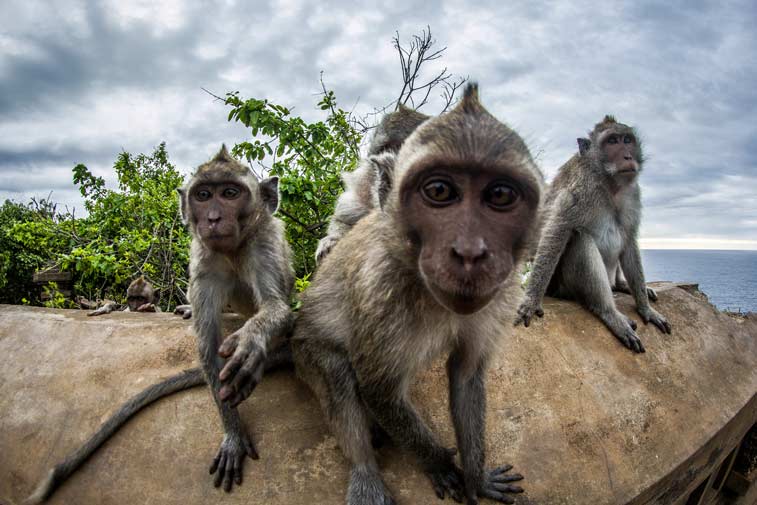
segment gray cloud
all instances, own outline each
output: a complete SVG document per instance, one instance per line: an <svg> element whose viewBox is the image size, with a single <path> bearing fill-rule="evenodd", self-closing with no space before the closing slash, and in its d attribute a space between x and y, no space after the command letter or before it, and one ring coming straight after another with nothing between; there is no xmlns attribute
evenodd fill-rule
<svg viewBox="0 0 757 505"><path fill-rule="evenodd" d="M520 131L550 178L576 148L575 141L607 112L640 129L649 158L642 180L645 207L643 237L757 240L757 121L757 51L757 6L751 1L625 2L587 6L585 2L517 2L446 0L432 5L422 1L358 2L325 5L297 0L245 3L109 1L3 3L0 7L4 28L0 35L0 197L22 200L54 190L53 199L81 207L81 200L71 184L71 168L80 161L113 182L112 165L119 151L146 152L165 140L172 159L185 173L211 155L221 142L234 143L247 137L243 127L225 122L228 110L201 90L202 86L220 95L238 89L244 96L265 97L290 107L310 121L322 116L316 107L320 71L344 107L362 114L389 103L400 90L399 64L390 40L398 30L404 39L430 24L439 46L448 46L445 57L426 68L430 74L446 65L453 73L478 79L484 104L496 115ZM440 105L435 100L424 111L434 114Z"/></svg>

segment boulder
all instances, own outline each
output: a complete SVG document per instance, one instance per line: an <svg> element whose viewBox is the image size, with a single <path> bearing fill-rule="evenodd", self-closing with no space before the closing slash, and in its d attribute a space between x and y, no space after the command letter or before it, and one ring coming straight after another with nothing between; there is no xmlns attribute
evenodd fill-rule
<svg viewBox="0 0 757 505"><path fill-rule="evenodd" d="M628 504L677 503L695 492L715 493L735 447L757 418L757 320L723 315L695 292L661 282L656 308L672 322L672 336L640 323L638 332L648 352L636 355L620 345L597 319L575 303L546 299L545 316L526 328L502 327L506 344L488 374L487 466L511 463L526 477L517 504ZM246 460L243 485L228 494L213 487L208 468L222 439L221 423L208 391L203 386L162 399L135 416L53 495L50 504L332 504L344 502L349 466L327 428L315 398L289 369L271 373L239 409L262 456L258 461ZM198 363L191 323L170 314L115 313L94 319L83 311L0 305L0 505L19 504L53 465L85 441L123 401L153 383ZM437 503L432 487L411 455L389 444L378 451L382 472L399 505ZM442 360L418 378L412 392L422 414L447 445L454 446L454 435L447 410L447 383ZM638 320L629 295L617 295L620 310ZM226 331L232 331L242 321L226 315Z"/></svg>

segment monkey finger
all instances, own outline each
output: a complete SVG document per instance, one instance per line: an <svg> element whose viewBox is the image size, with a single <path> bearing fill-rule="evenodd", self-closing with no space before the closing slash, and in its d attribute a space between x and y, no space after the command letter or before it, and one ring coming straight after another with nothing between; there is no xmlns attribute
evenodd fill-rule
<svg viewBox="0 0 757 505"><path fill-rule="evenodd" d="M236 352L227 362L226 364L219 374L219 378L221 381L225 381L229 379L229 377L234 376L241 367L245 361L245 357L238 352Z"/></svg>
<svg viewBox="0 0 757 505"><path fill-rule="evenodd" d="M497 483L501 484L502 483L513 482L523 480L524 477L520 474L505 475L499 474L501 475L493 476L489 479L493 483Z"/></svg>
<svg viewBox="0 0 757 505"><path fill-rule="evenodd" d="M215 465L216 468L217 469L210 473L215 473L214 483L214 487L220 487L225 472L226 456L225 452L223 452L216 458L220 461Z"/></svg>
<svg viewBox="0 0 757 505"><path fill-rule="evenodd" d="M253 442L249 439L247 439L244 443L246 453L250 458L254 460L258 460L259 456L255 446Z"/></svg>
<svg viewBox="0 0 757 505"><path fill-rule="evenodd" d="M238 454L234 461L233 474L234 472L234 482L238 485L242 484L243 477L242 472L243 474L243 463L245 455L243 454Z"/></svg>
<svg viewBox="0 0 757 505"><path fill-rule="evenodd" d="M222 357L227 358L233 355L238 347L239 339L239 335L232 335L227 337L221 345L218 350L218 354Z"/></svg>
<svg viewBox="0 0 757 505"><path fill-rule="evenodd" d="M544 313L544 311L540 308L539 308L535 310L535 314L539 317L543 317Z"/></svg>
<svg viewBox="0 0 757 505"><path fill-rule="evenodd" d="M655 290L651 288L647 288L647 292L648 298L650 301L655 302L658 300L658 297Z"/></svg>
<svg viewBox="0 0 757 505"><path fill-rule="evenodd" d="M227 461L227 466L225 469L223 481L223 488L226 493L231 492L232 483L232 479L234 474L233 469L233 463L229 458Z"/></svg>
<svg viewBox="0 0 757 505"><path fill-rule="evenodd" d="M220 451L219 453L213 460L209 469L209 474L214 474L216 471L219 465L222 453Z"/></svg>
<svg viewBox="0 0 757 505"><path fill-rule="evenodd" d="M502 492L517 493L522 493L525 491L522 487L515 485L511 485L499 483L492 483L491 486L492 489Z"/></svg>
<svg viewBox="0 0 757 505"><path fill-rule="evenodd" d="M511 504L515 503L514 499L498 491L487 489L479 493L480 496L488 498L502 503Z"/></svg>
<svg viewBox="0 0 757 505"><path fill-rule="evenodd" d="M490 476L493 477L507 472L514 468L511 464L507 464L495 468L490 472Z"/></svg>

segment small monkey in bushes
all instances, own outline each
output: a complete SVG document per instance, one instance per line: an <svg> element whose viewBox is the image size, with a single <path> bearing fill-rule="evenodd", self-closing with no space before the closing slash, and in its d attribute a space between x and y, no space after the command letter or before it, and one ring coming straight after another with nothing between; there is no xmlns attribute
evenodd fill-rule
<svg viewBox="0 0 757 505"><path fill-rule="evenodd" d="M543 178L520 135L489 114L479 101L477 87L469 84L460 103L450 112L422 123L401 146L393 168L394 180L383 207L374 209L353 226L326 257L305 293L291 343L297 374L315 392L332 432L352 466L346 500L349 505L388 505L396 503L380 474L372 445L372 433L386 433L394 443L415 453L439 498L446 496L475 505L482 496L504 503L514 503L511 494L523 491L511 482L523 479L507 465L490 470L485 469L485 377L488 364L503 335L502 322L513 315L520 295L519 270L536 234ZM455 450L444 447L418 414L407 393L414 376L441 354L447 355L450 409L460 455L460 468L454 460Z"/></svg>
<svg viewBox="0 0 757 505"><path fill-rule="evenodd" d="M122 305L115 302L108 302L95 310L88 313L87 316L97 316L111 313L115 311L134 312L162 312L157 305L157 297L153 285L142 276L141 276L130 283L127 289L127 304L126 308L122 309Z"/></svg>
<svg viewBox="0 0 757 505"><path fill-rule="evenodd" d="M218 408L224 428L224 439L210 467L210 473L215 475L214 484L229 491L234 483L241 484L245 457L258 458L257 452L236 408L253 390L266 370L292 362L291 352L285 337L291 329L293 317L289 307L289 294L295 281L282 223L273 216L278 204L278 180L273 178L258 182L250 170L230 156L224 145L214 158L200 166L180 193L182 217L189 226L192 237L190 256L190 299L202 367L188 370L144 390L125 403L87 442L54 467L26 503L41 503L128 419L145 406L162 397L187 388L207 383ZM221 311L227 305L249 318L242 327L224 340L221 331Z"/></svg>
<svg viewBox="0 0 757 505"><path fill-rule="evenodd" d="M645 323L652 323L664 333L671 333L671 326L665 318L650 306L649 300L657 300L656 292L646 287L638 242L638 231L641 214L641 203L638 179L644 160L640 141L634 129L617 121L611 116L607 116L593 129L588 138L578 138L579 152L560 168L548 192L545 211L545 221L538 246L525 300L519 309L515 323L528 326L534 315L541 317L543 313L541 302L545 294L577 300L603 321L617 339L625 346L637 353L646 352L636 332L637 323L617 310L611 291L619 291L632 294L639 314Z"/></svg>

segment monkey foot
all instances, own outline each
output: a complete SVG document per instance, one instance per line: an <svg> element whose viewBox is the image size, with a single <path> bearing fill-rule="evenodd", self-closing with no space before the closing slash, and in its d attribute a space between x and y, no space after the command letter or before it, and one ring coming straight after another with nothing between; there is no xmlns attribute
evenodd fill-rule
<svg viewBox="0 0 757 505"><path fill-rule="evenodd" d="M192 317L192 312L191 305L179 305L175 307L174 314L179 315L181 315L183 319L188 319Z"/></svg>
<svg viewBox="0 0 757 505"><path fill-rule="evenodd" d="M242 484L244 460L247 455L252 459L259 459L257 452L249 436L245 434L238 435L226 434L217 455L214 459L209 470L210 475L215 474L214 483L214 487L220 487L223 483L223 487L226 492L230 492L233 484L240 485Z"/></svg>
<svg viewBox="0 0 757 505"><path fill-rule="evenodd" d="M625 325L623 325L619 328L610 328L614 334L621 342L624 346L637 353L644 353L645 351L643 344L635 332L636 323L626 317ZM630 322L629 321L633 322L633 326Z"/></svg>
<svg viewBox="0 0 757 505"><path fill-rule="evenodd" d="M478 496L488 498L503 503L512 504L515 502L513 498L504 493L521 493L525 490L519 486L508 483L522 480L523 476L519 474L507 474L513 467L510 465L505 465L491 470L485 478L485 481L478 491ZM474 497L468 497L468 505L472 505L478 502Z"/></svg>
<svg viewBox="0 0 757 505"><path fill-rule="evenodd" d="M457 451L453 449L445 449L448 454L448 460L443 462L430 465L426 468L425 472L431 481L435 492L439 499L444 499L446 494L456 501L462 503L463 497L463 476L462 471L453 463L452 458Z"/></svg>
<svg viewBox="0 0 757 505"><path fill-rule="evenodd" d="M351 473L347 496L347 505L396 505L395 501L392 497L382 480L378 472L362 468L354 468Z"/></svg>

